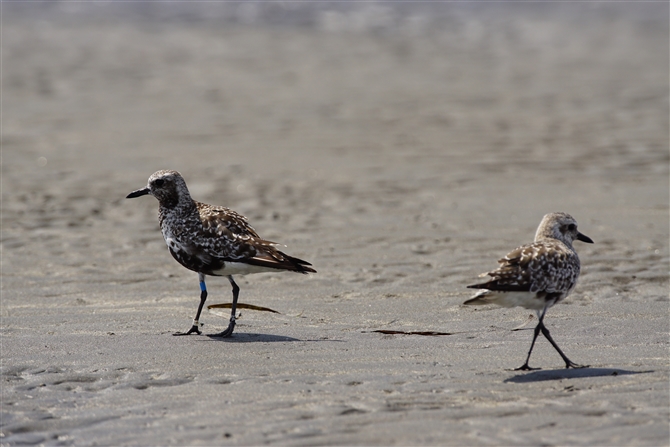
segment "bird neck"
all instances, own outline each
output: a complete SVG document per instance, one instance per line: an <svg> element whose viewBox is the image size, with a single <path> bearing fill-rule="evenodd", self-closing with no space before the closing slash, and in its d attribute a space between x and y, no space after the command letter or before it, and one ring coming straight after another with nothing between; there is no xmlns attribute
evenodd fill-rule
<svg viewBox="0 0 670 447"><path fill-rule="evenodd" d="M160 201L159 212L161 222L166 219L179 216L182 220L183 219L191 215L197 215L197 208L195 203L190 197L182 197L176 201Z"/></svg>
<svg viewBox="0 0 670 447"><path fill-rule="evenodd" d="M548 234L538 232L535 238L535 242L559 242L566 246L570 251L575 251L572 245L572 241L563 237L557 237L552 234L546 235Z"/></svg>

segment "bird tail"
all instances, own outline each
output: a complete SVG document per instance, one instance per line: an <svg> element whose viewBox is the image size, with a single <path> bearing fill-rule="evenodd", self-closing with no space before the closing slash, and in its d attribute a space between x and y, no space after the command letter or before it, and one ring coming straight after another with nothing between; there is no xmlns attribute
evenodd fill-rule
<svg viewBox="0 0 670 447"><path fill-rule="evenodd" d="M310 267L312 264L308 262L298 258L287 255L282 253L287 260L293 264L295 268L294 271L305 274L310 273L316 273L316 270Z"/></svg>
<svg viewBox="0 0 670 447"><path fill-rule="evenodd" d="M490 294L490 290L484 289L479 291L469 299L462 304L467 305L481 305L490 304L490 301L486 299ZM470 288L477 288L477 284L473 286L467 286Z"/></svg>
<svg viewBox="0 0 670 447"><path fill-rule="evenodd" d="M246 263L271 269L282 270L286 270L305 274L310 273L316 273L316 271L310 267L312 264L301 259L290 256L280 251L274 250L271 252L245 260Z"/></svg>

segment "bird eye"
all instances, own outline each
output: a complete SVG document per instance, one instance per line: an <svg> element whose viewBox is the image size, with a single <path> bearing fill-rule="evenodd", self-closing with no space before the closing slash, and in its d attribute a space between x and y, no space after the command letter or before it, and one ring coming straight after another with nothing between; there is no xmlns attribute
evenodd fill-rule
<svg viewBox="0 0 670 447"><path fill-rule="evenodd" d="M162 179L158 179L154 181L154 185L157 187L162 187L164 184L164 180Z"/></svg>
<svg viewBox="0 0 670 447"><path fill-rule="evenodd" d="M575 231L577 227L576 226L575 224L569 224L568 226L568 230L572 232L573 231Z"/></svg>

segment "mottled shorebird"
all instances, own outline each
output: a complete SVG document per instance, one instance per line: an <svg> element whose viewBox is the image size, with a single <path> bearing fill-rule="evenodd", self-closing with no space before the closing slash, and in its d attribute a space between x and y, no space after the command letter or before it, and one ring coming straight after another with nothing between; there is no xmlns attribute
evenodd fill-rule
<svg viewBox="0 0 670 447"><path fill-rule="evenodd" d="M535 328L532 342L525 363L515 370L526 370L539 369L529 367L528 363L536 340L540 332L544 335L566 363L566 368L580 368L587 367L570 361L553 340L543 322L546 311L552 306L567 297L576 285L580 271L580 260L572 245L574 239L593 244L593 240L578 231L575 219L566 213L556 212L544 216L537 230L534 242L517 248L498 261L500 265L497 269L479 276L493 278L487 282L468 286L470 288L483 289L463 304L474 305L495 304L505 307L520 306L537 311L539 322Z"/></svg>
<svg viewBox="0 0 670 447"><path fill-rule="evenodd" d="M275 272L284 270L306 274L316 272L309 262L290 256L276 249L277 244L260 238L256 232L248 223L247 218L227 208L205 204L192 199L186 184L179 172L168 170L161 170L150 176L146 187L129 193L127 198L134 198L146 195L153 195L159 202L159 221L163 236L171 254L180 264L188 269L198 273L201 292L199 306L191 328L186 332L173 334L178 335L201 334L199 327L199 319L207 297L205 275L218 276L226 276L232 286L233 298L231 316L228 328L216 336L229 337L234 331L239 288L232 275L265 272Z"/></svg>

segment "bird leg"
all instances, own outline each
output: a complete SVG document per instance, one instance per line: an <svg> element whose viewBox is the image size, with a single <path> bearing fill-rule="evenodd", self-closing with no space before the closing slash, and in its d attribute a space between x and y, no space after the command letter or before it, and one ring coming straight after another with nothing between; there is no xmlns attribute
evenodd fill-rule
<svg viewBox="0 0 670 447"><path fill-rule="evenodd" d="M587 368L589 365L580 365L573 362L567 358L567 357L561 350L554 341L550 335L548 330L543 324L540 320L541 329L542 333L556 350L560 355L566 364L566 368Z"/></svg>
<svg viewBox="0 0 670 447"><path fill-rule="evenodd" d="M227 329L220 333L213 336L224 338L231 336L234 330L236 322L236 308L240 289L233 279L232 275L229 275L228 278L232 286L233 297L231 316Z"/></svg>
<svg viewBox="0 0 670 447"><path fill-rule="evenodd" d="M544 315L544 311L539 319L539 323L534 330L534 334L529 352L528 353L525 363L520 367L513 369L516 370L536 370L540 368L533 368L529 367L528 363L536 340L543 326L542 322Z"/></svg>
<svg viewBox="0 0 670 447"><path fill-rule="evenodd" d="M534 334L530 349L525 364L514 370L534 370L540 368L533 368L529 367L528 362L536 340L540 332L543 334L560 355L566 364L566 368L584 368L589 366L587 365L579 365L569 360L557 345L551 336L548 330L543 323L543 320L547 309L546 307L540 312L538 312L538 323L534 330Z"/></svg>
<svg viewBox="0 0 670 447"><path fill-rule="evenodd" d="M199 329L199 319L204 305L207 298L207 291L204 276L205 275L199 272L199 277L201 292L200 303L198 308L197 313L194 319L192 327L186 332L177 332L172 335L177 336L189 335L195 333L201 336L201 332Z"/></svg>

